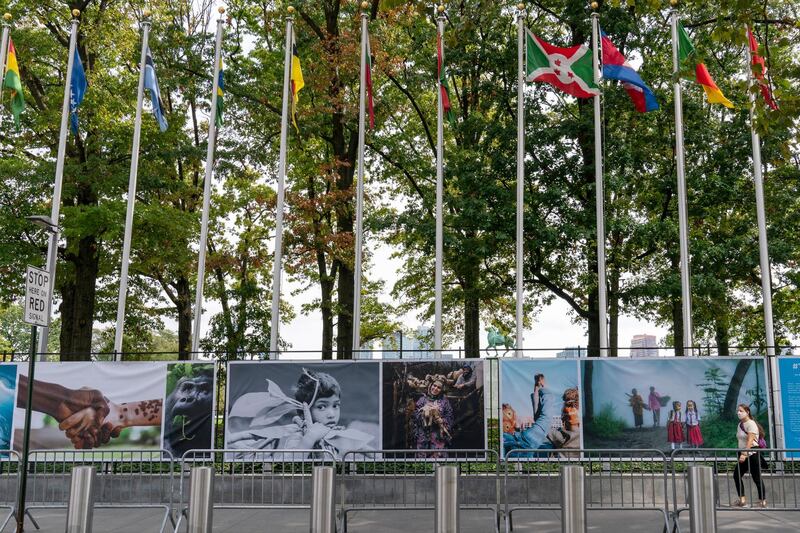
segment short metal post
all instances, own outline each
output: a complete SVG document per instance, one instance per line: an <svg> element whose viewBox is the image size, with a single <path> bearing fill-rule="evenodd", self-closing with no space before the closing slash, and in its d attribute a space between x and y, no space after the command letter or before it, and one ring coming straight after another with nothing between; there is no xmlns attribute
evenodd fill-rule
<svg viewBox="0 0 800 533"><path fill-rule="evenodd" d="M716 533L717 527L715 501L716 502L713 469L709 466L691 466L688 470L690 525L690 533Z"/></svg>
<svg viewBox="0 0 800 533"><path fill-rule="evenodd" d="M334 494L335 484L335 472L333 466L314 466L312 472L312 491L311 510L310 533L335 533L335 498Z"/></svg>
<svg viewBox="0 0 800 533"><path fill-rule="evenodd" d="M460 529L459 517L460 511L458 495L458 487L459 471L458 466L452 465L443 465L436 468L435 480L436 486L435 533L458 533Z"/></svg>
<svg viewBox="0 0 800 533"><path fill-rule="evenodd" d="M188 533L211 533L213 524L214 467L195 467L191 469L190 479L189 498L187 522Z"/></svg>
<svg viewBox="0 0 800 533"><path fill-rule="evenodd" d="M92 533L94 501L95 481L95 471L94 467L86 466L79 466L72 469L69 501L67 510L66 533Z"/></svg>
<svg viewBox="0 0 800 533"><path fill-rule="evenodd" d="M585 479L583 467L581 466L571 465L573 466L562 466L560 470L561 484L562 524L562 533L586 533L587 529L586 504L585 501Z"/></svg>

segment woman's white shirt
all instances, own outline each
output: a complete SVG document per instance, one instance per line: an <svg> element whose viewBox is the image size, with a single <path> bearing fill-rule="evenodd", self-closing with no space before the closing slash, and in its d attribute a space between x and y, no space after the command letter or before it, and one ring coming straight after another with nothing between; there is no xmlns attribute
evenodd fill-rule
<svg viewBox="0 0 800 533"><path fill-rule="evenodd" d="M745 450L748 446L748 434L755 434L755 441L757 441L759 433L758 427L755 421L749 418L748 420L737 425L737 433L738 447ZM749 454L756 453L754 452L749 452Z"/></svg>

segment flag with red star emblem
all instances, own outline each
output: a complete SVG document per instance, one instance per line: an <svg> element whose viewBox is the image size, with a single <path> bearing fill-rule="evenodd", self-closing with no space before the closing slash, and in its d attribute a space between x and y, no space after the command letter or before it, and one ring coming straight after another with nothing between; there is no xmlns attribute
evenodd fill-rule
<svg viewBox="0 0 800 533"><path fill-rule="evenodd" d="M557 47L546 42L526 29L526 82L547 82L566 93L579 98L589 98L600 94L599 89L594 82L594 78L591 51L585 46L579 45L567 48Z"/></svg>

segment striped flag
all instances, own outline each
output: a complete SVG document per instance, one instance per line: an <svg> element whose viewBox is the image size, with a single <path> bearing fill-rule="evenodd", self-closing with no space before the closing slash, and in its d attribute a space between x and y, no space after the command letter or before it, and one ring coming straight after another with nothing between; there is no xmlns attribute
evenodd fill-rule
<svg viewBox="0 0 800 533"><path fill-rule="evenodd" d="M694 63L694 73L682 74L685 78L695 81L702 86L710 104L721 104L730 108L734 107L733 103L729 101L715 83L708 71L704 63L700 61L697 57L696 51L687 33L682 24L678 20L678 36L679 60L683 66L692 66Z"/></svg>
<svg viewBox="0 0 800 533"><path fill-rule="evenodd" d="M368 36L367 35L366 48L366 73L365 71L366 81L367 107L369 116L370 129L374 129L375 125L373 98L373 88L371 72L372 68L371 50Z"/></svg>
<svg viewBox="0 0 800 533"><path fill-rule="evenodd" d="M223 123L224 101L224 92L225 88L224 77L224 64L221 58L218 79L218 84L215 117L215 123L217 127L221 127Z"/></svg>
<svg viewBox="0 0 800 533"><path fill-rule="evenodd" d="M10 105L17 129L20 127L20 115L25 106L24 96L21 83L21 79L14 44L9 36L9 42L7 59L6 64L6 72L3 84L3 87L9 89L11 93L11 101Z"/></svg>
<svg viewBox="0 0 800 533"><path fill-rule="evenodd" d="M292 108L291 112L292 118L292 123L299 134L299 130L296 119L296 107L299 100L299 92L304 86L304 80L299 56L296 44L294 38L294 34L292 34L292 58L290 82L292 97Z"/></svg>
<svg viewBox="0 0 800 533"><path fill-rule="evenodd" d="M455 114L452 108L449 93L449 89L447 81L447 71L443 64L442 43L441 34L437 34L437 62L439 85L439 89L441 93L442 107L445 114L448 120L451 124L455 122Z"/></svg>

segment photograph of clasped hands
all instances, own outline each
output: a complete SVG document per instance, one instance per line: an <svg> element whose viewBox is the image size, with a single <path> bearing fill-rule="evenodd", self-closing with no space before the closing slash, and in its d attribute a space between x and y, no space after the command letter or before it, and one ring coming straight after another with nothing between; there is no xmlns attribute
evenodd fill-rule
<svg viewBox="0 0 800 533"><path fill-rule="evenodd" d="M110 365L43 365L35 375L30 444L31 449L90 449L105 446L159 449L161 443L164 379L139 379L129 371L116 374ZM27 402L29 381L25 369L21 365L17 388L17 412L14 417L14 448L21 451L23 438L24 412ZM142 365L141 372L148 373L147 365Z"/></svg>

